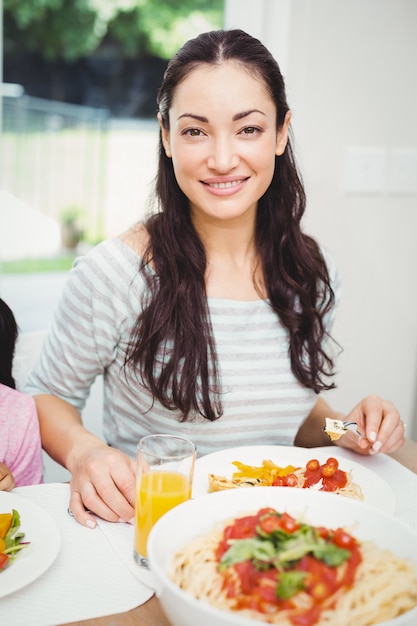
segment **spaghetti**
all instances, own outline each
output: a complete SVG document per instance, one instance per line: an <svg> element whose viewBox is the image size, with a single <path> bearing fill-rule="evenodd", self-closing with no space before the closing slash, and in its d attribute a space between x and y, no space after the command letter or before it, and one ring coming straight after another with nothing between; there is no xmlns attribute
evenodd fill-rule
<svg viewBox="0 0 417 626"><path fill-rule="evenodd" d="M359 542L343 529L316 528L297 520L291 516L268 508L227 522L221 527L217 526L208 534L193 540L176 554L171 565L170 577L176 584L196 598L219 609L236 612L243 617L281 626L293 626L301 624L305 626L368 626L397 617L417 606L417 569L410 563L397 557L388 550L381 550L371 542Z"/></svg>

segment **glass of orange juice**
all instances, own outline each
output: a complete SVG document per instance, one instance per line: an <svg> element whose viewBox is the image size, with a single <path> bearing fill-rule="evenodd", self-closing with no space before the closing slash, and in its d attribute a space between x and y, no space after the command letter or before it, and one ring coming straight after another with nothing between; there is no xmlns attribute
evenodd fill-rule
<svg viewBox="0 0 417 626"><path fill-rule="evenodd" d="M134 537L134 557L136 562L142 566L148 568L146 544L151 528L162 515L177 505L191 498L192 485L196 452L196 447L193 442L183 437L166 434L157 434L143 437L138 443L137 452L137 472Z"/></svg>

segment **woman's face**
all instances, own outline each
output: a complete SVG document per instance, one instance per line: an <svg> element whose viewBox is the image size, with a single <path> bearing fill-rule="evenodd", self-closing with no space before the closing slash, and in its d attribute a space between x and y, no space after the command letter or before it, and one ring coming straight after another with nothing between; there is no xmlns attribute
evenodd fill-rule
<svg viewBox="0 0 417 626"><path fill-rule="evenodd" d="M228 61L218 66L203 64L194 69L176 89L169 114L170 130L162 129L162 139L167 156L172 158L175 175L180 187L189 200L192 217L199 220L231 220L256 211L257 203L269 186L274 172L275 156L283 153L287 142L290 117L288 112L283 128L276 130L276 107L264 84L236 62Z"/></svg>

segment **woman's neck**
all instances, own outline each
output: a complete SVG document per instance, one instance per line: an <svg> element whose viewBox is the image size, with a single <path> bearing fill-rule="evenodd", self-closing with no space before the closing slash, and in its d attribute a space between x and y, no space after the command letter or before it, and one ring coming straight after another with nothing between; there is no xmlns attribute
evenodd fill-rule
<svg viewBox="0 0 417 626"><path fill-rule="evenodd" d="M246 301L264 299L266 296L261 265L256 250L253 231L238 229L217 228L216 230L212 229L209 233L205 232L201 237L206 250L207 268L205 277L207 294L210 297Z"/></svg>

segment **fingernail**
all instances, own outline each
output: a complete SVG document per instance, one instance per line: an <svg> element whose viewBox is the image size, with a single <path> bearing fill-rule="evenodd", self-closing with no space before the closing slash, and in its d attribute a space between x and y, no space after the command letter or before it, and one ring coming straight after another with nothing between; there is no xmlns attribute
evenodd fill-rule
<svg viewBox="0 0 417 626"><path fill-rule="evenodd" d="M94 529L96 526L96 522L95 522L92 520L88 519L86 522L86 526L92 529Z"/></svg>
<svg viewBox="0 0 417 626"><path fill-rule="evenodd" d="M377 441L373 444L372 449L376 452L378 452L382 446L382 443L379 441Z"/></svg>
<svg viewBox="0 0 417 626"><path fill-rule="evenodd" d="M377 437L376 432L372 431L369 436L369 440L373 442L375 442Z"/></svg>

